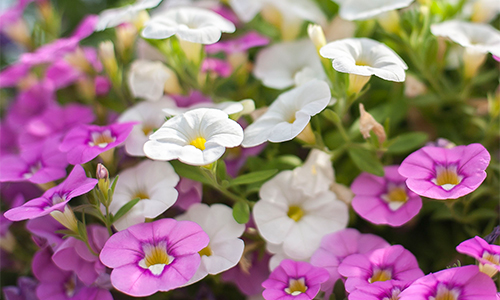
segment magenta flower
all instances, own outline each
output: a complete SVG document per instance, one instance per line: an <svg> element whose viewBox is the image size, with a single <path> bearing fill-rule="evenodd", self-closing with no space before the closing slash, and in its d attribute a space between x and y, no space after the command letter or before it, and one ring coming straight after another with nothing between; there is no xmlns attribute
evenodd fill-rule
<svg viewBox="0 0 500 300"><path fill-rule="evenodd" d="M55 232L58 231L68 229L50 215L46 215L35 219L30 219L26 224L26 228L32 235L32 239L35 243L35 244L41 248L48 246L55 250L63 241L63 234Z"/></svg>
<svg viewBox="0 0 500 300"><path fill-rule="evenodd" d="M179 194L176 201L173 206L179 208L184 211L188 210L191 205L201 202L203 189L202 187L202 183L197 181L192 180L187 178L181 177L176 187L175 187Z"/></svg>
<svg viewBox="0 0 500 300"><path fill-rule="evenodd" d="M387 281L382 281L371 283L373 284L359 286L356 290L349 294L349 300L399 300L399 294L405 289L408 284L405 285L404 282L395 280L389 280Z"/></svg>
<svg viewBox="0 0 500 300"><path fill-rule="evenodd" d="M385 174L383 178L369 173L362 173L355 179L351 186L352 191L355 195L352 201L352 206L356 213L365 219L375 224L386 224L392 226L400 226L412 219L419 212L422 207L422 201L419 196L408 189L405 183L406 178L402 176L398 173L398 166L394 165L384 167Z"/></svg>
<svg viewBox="0 0 500 300"><path fill-rule="evenodd" d="M497 300L496 289L495 284L489 276L479 271L478 267L473 265L452 268L433 273L418 279L413 283L399 295L399 300L426 300L430 299L441 300Z"/></svg>
<svg viewBox="0 0 500 300"><path fill-rule="evenodd" d="M81 125L74 128L66 134L62 142L59 147L59 150L63 152L67 152L67 159L70 164L83 164L93 159L101 153L113 148L123 143L131 131L136 122L129 122L127 123L118 123L106 126L88 125Z"/></svg>
<svg viewBox="0 0 500 300"><path fill-rule="evenodd" d="M327 293L331 293L336 282L341 276L338 271L338 267L345 258L353 254L363 254L377 249L389 247L391 245L381 237L371 234L361 234L358 230L351 228L347 228L340 231L329 234L322 238L320 247L315 251L310 260L311 264L318 267L323 267L328 271L330 276L328 280L321 285L321 289Z"/></svg>
<svg viewBox="0 0 500 300"><path fill-rule="evenodd" d="M479 261L479 270L484 273L492 277L500 270L500 246L488 243L480 237L476 236L473 238L465 241L460 244L456 247L457 252L465 254L474 258Z"/></svg>
<svg viewBox="0 0 500 300"><path fill-rule="evenodd" d="M23 277L25 276L17 278L17 286L7 286L2 289L6 300L39 300L36 294L36 288L38 284L37 281L29 277Z"/></svg>
<svg viewBox="0 0 500 300"><path fill-rule="evenodd" d="M270 43L270 38L263 36L256 32L253 31L235 39L223 41L218 42L210 45L206 45L205 48L206 52L210 54L214 54L219 52L223 52L227 54L231 54L241 52L245 52L249 49L255 47L264 46Z"/></svg>
<svg viewBox="0 0 500 300"><path fill-rule="evenodd" d="M177 106L180 107L189 107L195 104L202 103L212 103L212 100L201 92L196 90L191 90L188 96L180 95L171 95L172 97L175 101Z"/></svg>
<svg viewBox="0 0 500 300"><path fill-rule="evenodd" d="M201 67L201 71L203 72L207 72L211 71L220 76L223 78L226 78L230 76L233 70L232 71L232 66L227 62L223 60L215 58L213 58L207 57L203 62Z"/></svg>
<svg viewBox="0 0 500 300"><path fill-rule="evenodd" d="M325 269L314 266L306 262L299 262L288 259L286 259L281 262L279 266L274 269L267 280L262 283L262 285L265 289L262 295L267 300L303 300L312 299L316 296L320 289L320 285L328 279L328 273Z"/></svg>
<svg viewBox="0 0 500 300"><path fill-rule="evenodd" d="M242 293L248 296L260 295L264 289L261 284L270 276L269 265L270 254L265 253L263 254L258 251L253 251L253 252L245 256L241 259L240 264L222 273L221 278L225 281L230 281L236 284ZM247 269L245 263L250 264ZM246 267L242 267L243 264Z"/></svg>
<svg viewBox="0 0 500 300"><path fill-rule="evenodd" d="M480 144L472 144L465 146L459 146L449 149L437 147L424 147L409 155L401 164L398 170L401 175L407 178L406 183L409 189L419 195L435 199L455 199L468 194L475 190L484 180L487 175L485 171L490 161L490 155L486 149Z"/></svg>
<svg viewBox="0 0 500 300"><path fill-rule="evenodd" d="M394 245L389 247L379 249L363 254L353 254L344 259L338 268L338 272L345 277L347 277L345 284L346 291L351 292L360 286L370 284L377 281L398 280L405 283L410 282L425 275L418 266L418 262L411 252L400 245Z"/></svg>
<svg viewBox="0 0 500 300"><path fill-rule="evenodd" d="M206 247L209 242L208 236L197 223L189 221L177 221L173 219L162 219L149 223L143 223L134 225L111 236L100 253L101 262L112 269L111 277L112 285L118 290L131 296L140 297L148 296L160 291L167 291L184 285L196 272L200 264L201 259L198 252Z"/></svg>
<svg viewBox="0 0 500 300"><path fill-rule="evenodd" d="M0 73L0 88L12 87L16 86L19 81L27 75L30 69L30 65L21 63L15 63L3 69Z"/></svg>
<svg viewBox="0 0 500 300"><path fill-rule="evenodd" d="M46 215L55 210L60 210L61 212L68 201L75 197L89 192L97 183L97 179L87 178L84 170L81 166L76 165L66 179L59 185L48 190L39 198L32 199L21 206L13 208L5 212L4 216L11 221L17 221L36 218Z"/></svg>

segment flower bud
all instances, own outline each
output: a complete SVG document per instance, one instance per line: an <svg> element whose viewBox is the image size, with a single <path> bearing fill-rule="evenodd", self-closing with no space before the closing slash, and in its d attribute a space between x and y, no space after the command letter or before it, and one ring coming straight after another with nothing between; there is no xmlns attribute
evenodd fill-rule
<svg viewBox="0 0 500 300"><path fill-rule="evenodd" d="M386 140L386 136L385 132L384 127L373 118L371 114L367 113L364 108L363 104L359 103L360 117L360 131L365 139L369 138L371 130L376 135L378 139L380 144L381 144Z"/></svg>
<svg viewBox="0 0 500 300"><path fill-rule="evenodd" d="M50 213L51 216L68 229L75 233L78 233L78 225L77 220L73 212L70 207L66 205L63 212L56 210Z"/></svg>
<svg viewBox="0 0 500 300"><path fill-rule="evenodd" d="M99 55L100 59L103 64L105 70L111 79L117 78L116 77L118 73L118 64L115 55L114 46L112 42L108 40L108 41L101 42L99 45Z"/></svg>
<svg viewBox="0 0 500 300"><path fill-rule="evenodd" d="M137 35L137 31L136 27L128 23L124 23L124 24L117 26L115 31L117 39L116 43L118 54L119 52L120 57L124 58L128 58L130 52L131 54Z"/></svg>
<svg viewBox="0 0 500 300"><path fill-rule="evenodd" d="M94 73L94 69L85 56L85 54L83 50L79 47L72 53L67 54L64 58L64 60L77 69L85 73L90 74Z"/></svg>
<svg viewBox="0 0 500 300"><path fill-rule="evenodd" d="M347 95L351 95L359 93L369 80L370 80L371 76L366 76L353 74L349 74L349 85L347 91Z"/></svg>
<svg viewBox="0 0 500 300"><path fill-rule="evenodd" d="M323 30L321 26L317 24L309 24L307 29L309 37L315 46L318 52L321 47L322 47L326 45L326 39Z"/></svg>

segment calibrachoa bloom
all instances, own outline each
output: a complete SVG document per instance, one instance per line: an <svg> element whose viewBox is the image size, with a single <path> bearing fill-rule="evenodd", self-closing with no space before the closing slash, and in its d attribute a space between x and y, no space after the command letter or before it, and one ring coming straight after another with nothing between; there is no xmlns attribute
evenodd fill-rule
<svg viewBox="0 0 500 300"><path fill-rule="evenodd" d="M320 247L315 251L310 260L311 264L318 267L323 267L328 271L330 276L328 280L322 284L321 289L327 293L331 293L336 281L342 277L338 271L338 267L343 260L350 255L355 254L363 254L376 249L388 247L391 245L381 237L371 234L362 234L354 228L346 228L346 229L326 235L322 238Z"/></svg>
<svg viewBox="0 0 500 300"><path fill-rule="evenodd" d="M166 218L149 223L138 224L130 227L111 236L100 253L100 259L105 265L113 269L111 273L111 282L116 289L131 296L140 297L148 296L160 291L167 291L184 285L196 272L200 263L200 255L197 253L208 245L209 239L207 235L198 224L188 221L178 221Z"/></svg>
<svg viewBox="0 0 500 300"><path fill-rule="evenodd" d="M325 282L328 278L328 273L325 269L313 266L306 262L298 262L287 259L282 261L280 265L272 272L267 280L262 283L262 285L265 289L262 295L267 300L302 300L313 299L319 291L321 283Z"/></svg>
<svg viewBox="0 0 500 300"><path fill-rule="evenodd" d="M156 7L163 0L138 0L135 4L113 9L109 9L102 12L99 16L99 20L96 26L96 30L100 31L108 28L115 27L123 23L135 21L134 20L141 11L142 11Z"/></svg>
<svg viewBox="0 0 500 300"><path fill-rule="evenodd" d="M175 77L175 73L166 66L160 61L152 61L141 59L133 61L128 74L128 85L132 93L136 97L143 98L150 101L157 101L163 96L165 83Z"/></svg>
<svg viewBox="0 0 500 300"><path fill-rule="evenodd" d="M399 295L406 287L408 285L401 281L393 280L389 280L387 281L383 281L375 282L369 285L364 285L360 286L355 290L349 294L349 300L399 300Z"/></svg>
<svg viewBox="0 0 500 300"><path fill-rule="evenodd" d="M216 161L224 154L226 147L235 147L241 144L243 137L243 131L240 125L234 121L228 118L226 113L218 109L198 108L174 117L165 122L162 127L150 136L150 140L144 145L144 151L147 157L156 160L169 160L178 159L185 163L193 165L206 165Z"/></svg>
<svg viewBox="0 0 500 300"><path fill-rule="evenodd" d="M409 287L399 294L399 300L497 300L496 289L495 283L485 274L479 271L477 266L470 265L467 266L451 268L440 271L436 273L432 273L416 280Z"/></svg>
<svg viewBox="0 0 500 300"><path fill-rule="evenodd" d="M84 170L80 165L76 165L66 179L61 184L46 191L42 196L42 197L31 200L21 206L13 208L3 214L8 219L14 221L37 218L50 213L55 210L60 210L61 212L68 201L75 197L90 192L97 183L97 179L87 178Z"/></svg>
<svg viewBox="0 0 500 300"><path fill-rule="evenodd" d="M331 0L339 4L340 8L339 11L339 15L344 19L352 21L353 20L363 20L371 18L385 12L409 6L414 0L369 0L365 1L349 0Z"/></svg>
<svg viewBox="0 0 500 300"><path fill-rule="evenodd" d="M385 176L381 177L364 172L357 177L352 184L351 188L355 196L352 201L352 207L363 218L375 224L386 224L392 226L401 226L413 218L420 210L422 206L422 201L419 196L408 189L405 182L406 178L399 174L397 165L384 167Z"/></svg>
<svg viewBox="0 0 500 300"><path fill-rule="evenodd" d="M474 258L479 261L479 270L484 273L492 277L500 270L500 246L492 244L488 244L485 240L478 236L476 236L473 238L465 241L460 244L456 247L457 252L465 254Z"/></svg>
<svg viewBox="0 0 500 300"><path fill-rule="evenodd" d="M58 149L63 152L67 152L67 159L70 164L83 164L93 159L101 153L114 148L124 142L131 131L136 122L129 122L127 123L119 123L106 126L88 125L81 125L74 128L66 134Z"/></svg>
<svg viewBox="0 0 500 300"><path fill-rule="evenodd" d="M402 281L405 283L410 282L425 275L418 266L418 262L411 252L407 250L401 245L395 245L393 246L377 249L367 253L361 254L354 254L347 257L342 261L338 268L338 272L345 277L347 277L345 284L346 291L351 292L361 285L367 285L378 281L397 280Z"/></svg>
<svg viewBox="0 0 500 300"><path fill-rule="evenodd" d="M401 164L398 170L401 175L407 178L406 183L409 189L419 195L436 199L455 199L468 194L475 190L483 182L486 177L485 170L490 161L490 155L486 149L480 144L472 144L465 146L457 146L451 149L436 147L424 147L409 155Z"/></svg>

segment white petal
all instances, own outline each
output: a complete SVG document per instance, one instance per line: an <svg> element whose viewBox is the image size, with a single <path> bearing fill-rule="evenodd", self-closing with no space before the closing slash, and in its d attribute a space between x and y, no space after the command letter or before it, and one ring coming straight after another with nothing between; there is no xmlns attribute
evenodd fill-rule
<svg viewBox="0 0 500 300"><path fill-rule="evenodd" d="M339 15L344 19L352 21L353 20L363 20L372 18L384 12L406 7L410 5L414 0L347 0L332 0L340 5Z"/></svg>
<svg viewBox="0 0 500 300"><path fill-rule="evenodd" d="M100 13L99 18L98 24L96 26L96 31L101 31L107 28L115 27L123 23L130 22L136 17L137 13L143 10L153 8L157 6L163 0L145 0L139 1L136 4L118 8L110 9L104 11Z"/></svg>
<svg viewBox="0 0 500 300"><path fill-rule="evenodd" d="M227 270L237 265L242 256L244 248L244 244L243 240L236 238L238 239L233 239L225 240L221 242L217 243L210 243L210 245L213 255L203 258L203 261L207 270L209 274L217 274Z"/></svg>
<svg viewBox="0 0 500 300"><path fill-rule="evenodd" d="M259 232L264 239L269 242L278 244L283 242L286 237L293 226L295 226L295 222L287 216L288 207L284 207L278 203L272 203L260 200L255 203L253 210L253 216Z"/></svg>

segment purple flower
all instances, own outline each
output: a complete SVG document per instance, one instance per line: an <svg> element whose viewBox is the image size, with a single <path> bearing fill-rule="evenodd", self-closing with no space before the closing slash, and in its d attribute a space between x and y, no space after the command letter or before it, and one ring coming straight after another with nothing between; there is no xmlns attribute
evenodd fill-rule
<svg viewBox="0 0 500 300"><path fill-rule="evenodd" d="M361 234L358 230L351 228L347 228L340 231L329 234L323 237L320 246L311 257L311 264L315 266L325 268L329 273L330 277L326 282L322 284L321 289L327 293L331 293L336 281L341 278L341 276L338 271L338 267L345 258L353 254L363 254L371 251L377 249L389 247L391 245L381 237L371 234Z"/></svg>
<svg viewBox="0 0 500 300"><path fill-rule="evenodd" d="M45 73L45 81L49 81L53 84L55 89L60 89L68 86L72 84L82 75L80 71L76 69L71 65L67 62L62 59L57 61L48 67Z"/></svg>
<svg viewBox="0 0 500 300"><path fill-rule="evenodd" d="M492 277L500 270L500 246L492 244L488 244L485 240L478 236L475 236L474 238L464 241L456 247L457 252L465 254L474 258L479 261L479 270L484 273Z"/></svg>
<svg viewBox="0 0 500 300"><path fill-rule="evenodd" d="M360 286L355 290L349 294L349 300L395 300L399 299L399 295L407 286L403 282L395 280L389 280L387 281L383 281L375 282L369 285Z"/></svg>
<svg viewBox="0 0 500 300"><path fill-rule="evenodd" d="M27 75L30 69L30 65L21 63L16 63L14 64L9 66L4 69L0 72L0 88L13 87L23 78Z"/></svg>
<svg viewBox="0 0 500 300"><path fill-rule="evenodd" d="M385 174L383 178L369 173L362 173L355 179L351 186L352 191L355 195L352 201L352 208L363 218L375 224L386 224L392 226L400 226L412 219L419 212L422 207L422 201L419 196L408 189L405 183L406 178L399 174L397 165L384 167Z"/></svg>
<svg viewBox="0 0 500 300"><path fill-rule="evenodd" d="M181 177L176 187L175 187L179 194L174 206L179 208L185 211L192 205L196 203L200 203L201 201L203 191L201 182L195 181L187 178Z"/></svg>
<svg viewBox="0 0 500 300"><path fill-rule="evenodd" d="M6 300L39 300L36 294L36 288L38 284L35 280L29 277L19 277L17 281L17 286L7 286L3 288L4 295Z"/></svg>
<svg viewBox="0 0 500 300"><path fill-rule="evenodd" d="M66 176L66 168L68 164L65 154L58 150L59 141L59 137L48 138L41 143L23 148L19 155L8 155L0 158L0 182L27 181L34 183L45 183L59 179Z"/></svg>
<svg viewBox="0 0 500 300"><path fill-rule="evenodd" d="M113 148L123 143L131 131L136 122L130 122L128 123L118 123L106 126L88 125L81 125L74 128L66 134L62 142L59 147L59 150L63 152L67 152L67 159L70 164L83 164L93 159L101 153Z"/></svg>
<svg viewBox="0 0 500 300"><path fill-rule="evenodd" d="M73 237L69 237L57 248L52 256L52 260L60 269L68 271L73 271L84 284L90 285L96 281L100 274L105 273L105 266L100 262L98 257L91 253L84 242ZM87 229L88 232L89 244L94 252L99 253L109 237L109 233L105 227L97 225L89 225Z"/></svg>
<svg viewBox="0 0 500 300"><path fill-rule="evenodd" d="M363 254L353 254L344 259L338 268L338 272L347 278L345 284L346 291L351 292L360 286L370 284L377 281L398 280L407 283L425 275L418 266L418 262L411 252L400 245L395 245L388 247L379 249Z"/></svg>
<svg viewBox="0 0 500 300"><path fill-rule="evenodd" d="M222 273L222 280L234 282L242 293L248 296L251 296L261 294L263 290L262 283L269 277L270 273L268 265L269 265L270 254L265 253L263 254L258 251L253 251L252 253L242 257L239 264L232 268Z"/></svg>
<svg viewBox="0 0 500 300"><path fill-rule="evenodd" d="M110 81L107 77L103 76L96 76L94 81L95 87L95 92L97 96L103 96L107 95L112 85Z"/></svg>
<svg viewBox="0 0 500 300"><path fill-rule="evenodd" d="M112 285L118 290L131 296L140 297L151 295L159 291L167 291L184 285L196 272L200 264L200 256L198 252L207 246L209 241L208 235L204 232L198 224L190 221L177 221L173 219L161 219L150 223L143 223L132 226L111 236L100 253L100 258L103 264L113 269L111 275Z"/></svg>
<svg viewBox="0 0 500 300"><path fill-rule="evenodd" d="M267 280L262 283L262 285L265 289L262 295L267 300L303 300L312 299L316 296L320 289L320 285L328 279L328 273L325 269L314 266L306 262L299 262L288 259L286 259L281 262L279 266L274 269Z"/></svg>
<svg viewBox="0 0 500 300"><path fill-rule="evenodd" d="M497 300L496 289L495 284L489 276L479 271L478 267L473 265L452 268L433 273L418 279L413 283L399 295L399 300L426 300L430 299L441 300Z"/></svg>
<svg viewBox="0 0 500 300"><path fill-rule="evenodd" d="M210 54L214 54L219 52L223 52L227 54L231 54L241 52L245 52L249 49L255 47L264 46L270 43L270 38L263 36L256 32L252 31L238 38L232 40L222 41L210 45L206 45L205 48L206 52Z"/></svg>
<svg viewBox="0 0 500 300"><path fill-rule="evenodd" d="M32 238L35 243L41 248L48 246L55 250L63 241L63 233L56 233L56 231L68 229L66 227L49 215L46 215L35 219L30 219L26 224L26 229L32 234Z"/></svg>
<svg viewBox="0 0 500 300"><path fill-rule="evenodd" d="M171 96L175 101L177 106L180 107L189 107L195 104L202 103L212 103L212 100L199 91L195 90L191 90L188 96L178 95L171 95Z"/></svg>
<svg viewBox="0 0 500 300"><path fill-rule="evenodd" d="M401 175L407 178L406 183L409 189L419 195L435 199L455 199L470 193L473 191L483 182L487 175L485 171L490 161L490 155L486 149L480 144L472 144L465 146L458 146L450 149L435 147L424 147L409 155L401 164L398 170Z"/></svg>
<svg viewBox="0 0 500 300"><path fill-rule="evenodd" d="M5 212L4 216L11 221L18 221L27 219L31 219L46 215L55 210L60 210L61 212L68 201L75 197L89 192L97 183L97 179L87 178L84 170L81 166L76 165L66 179L59 185L48 190L39 198L32 199L21 206L13 208Z"/></svg>
<svg viewBox="0 0 500 300"><path fill-rule="evenodd" d="M225 61L220 59L207 57L203 62L201 67L201 71L204 72L212 71L220 76L224 78L226 78L230 76L233 70L231 65Z"/></svg>

